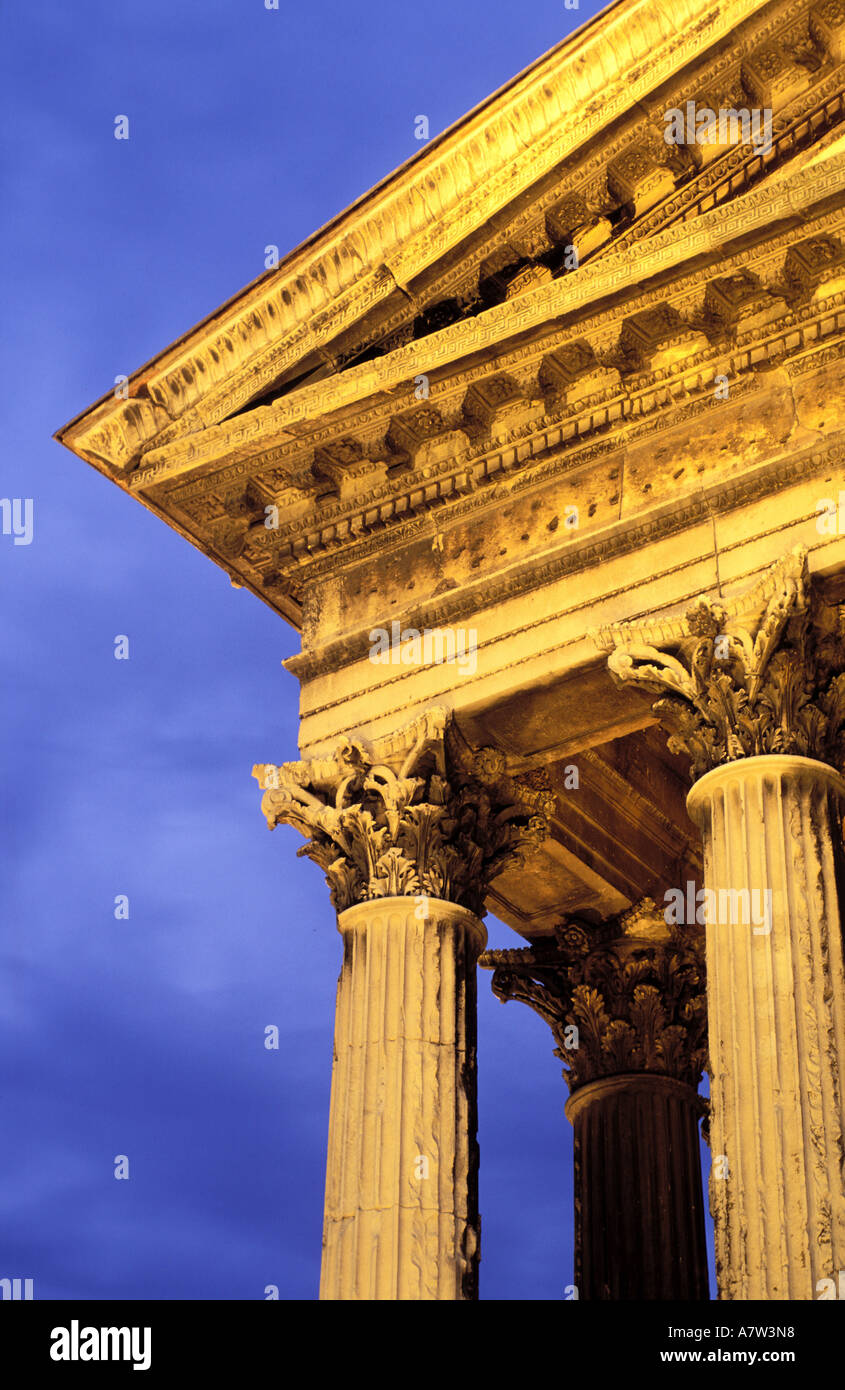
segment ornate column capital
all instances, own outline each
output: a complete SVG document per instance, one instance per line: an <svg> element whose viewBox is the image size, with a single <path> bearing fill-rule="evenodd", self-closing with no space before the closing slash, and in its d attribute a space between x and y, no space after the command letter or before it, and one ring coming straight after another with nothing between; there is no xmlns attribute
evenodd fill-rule
<svg viewBox="0 0 845 1390"><path fill-rule="evenodd" d="M554 940L539 941L527 949L485 951L478 964L493 971L492 989L501 1000L518 999L528 1004L549 1024L558 1045L554 1053L568 1066L564 1073L572 1093L598 1079L622 1074L651 1073L670 1077L696 1088L707 1060L705 980L702 931L694 927L670 927L651 899L645 899L627 912L598 926L569 916L556 930Z"/></svg>
<svg viewBox="0 0 845 1390"><path fill-rule="evenodd" d="M745 596L725 602L702 597L681 617L616 624L590 632L599 648L609 652L608 667L618 684L632 682L663 695L653 708L669 734L669 749L690 756L692 780L727 762L765 754L792 754L816 759L842 770L845 712L845 646L842 608L825 602L810 581L805 548L799 546L772 566Z"/></svg>
<svg viewBox="0 0 845 1390"><path fill-rule="evenodd" d="M488 883L507 866L534 851L546 836L555 798L550 791L532 790L506 774L504 754L492 748L473 750L464 741L445 708L432 708L395 734L374 743L343 737L331 756L287 763L255 765L253 772L263 790L262 809L271 829L282 822L295 826L309 841L297 853L310 857L324 869L338 913L357 903L381 897L425 895L453 902L481 916Z"/></svg>

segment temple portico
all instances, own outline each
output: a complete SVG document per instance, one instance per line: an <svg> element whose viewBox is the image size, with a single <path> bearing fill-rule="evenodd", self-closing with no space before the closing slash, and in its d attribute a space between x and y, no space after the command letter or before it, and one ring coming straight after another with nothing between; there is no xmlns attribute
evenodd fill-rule
<svg viewBox="0 0 845 1390"><path fill-rule="evenodd" d="M301 634L301 649L283 664L300 686L299 748L254 750L266 822L293 825L327 881L326 926L341 933L320 1296L332 1300L470 1300L478 1296L476 985L530 1005L547 1023L567 1080L575 1146L575 1274L560 1270L584 1300L810 1299L845 1266L845 974L842 933L845 670L845 124L844 0L619 0L490 98L200 325L60 431L61 441L170 525ZM719 126L712 142L666 139L668 112L745 111L747 124ZM708 1285L699 1140L702 1119L710 1149L717 1288ZM513 947L486 951L486 913L513 931Z"/></svg>

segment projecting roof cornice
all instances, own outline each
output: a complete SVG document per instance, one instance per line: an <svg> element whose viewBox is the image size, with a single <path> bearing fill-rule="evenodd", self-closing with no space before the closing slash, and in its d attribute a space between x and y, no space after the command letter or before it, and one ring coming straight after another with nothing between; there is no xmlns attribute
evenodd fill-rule
<svg viewBox="0 0 845 1390"><path fill-rule="evenodd" d="M770 366L788 374L816 373L845 350L845 157L842 139L782 167L763 187L562 278L373 360L147 453L142 464L120 484L296 626L303 622L303 604L324 579L452 527L481 519L505 499L545 486L560 474L595 466L595 486L583 505L590 518L604 496L616 502L611 454L714 409L714 385L729 380L734 404L755 393ZM594 540L587 529L566 547L568 565ZM428 399L415 399L415 376L427 377Z"/></svg>
<svg viewBox="0 0 845 1390"><path fill-rule="evenodd" d="M131 376L127 401L107 395L57 434L62 443L118 480L130 473L146 450L219 422L279 383L336 366L326 345L380 305L407 296L407 286L560 164L690 63L768 6L761 0L620 0L429 144L419 154L165 352ZM788 20L806 12L806 3L776 7Z"/></svg>
<svg viewBox="0 0 845 1390"><path fill-rule="evenodd" d="M386 355L289 394L267 406L259 406L225 422L148 452L142 464L125 482L133 492L142 492L178 477L185 480L211 466L249 457L259 466L258 453L291 444L290 454L323 440L312 436L317 424L358 404L379 400L388 408L393 397L396 411L413 405L413 381L420 375L430 377L484 352L488 376L495 368L495 355L519 337L547 326L577 322L579 334L596 329L595 315L612 295L616 306L608 320L630 313L625 296L671 272L675 277L684 266L718 257L720 264L733 244L763 232L769 235L778 223L807 222L810 210L829 201L845 204L845 155L833 155L823 163L746 194L727 205L581 268L578 273L543 285L476 317L457 323ZM284 466L283 454L271 461ZM342 413L334 433L344 426Z"/></svg>

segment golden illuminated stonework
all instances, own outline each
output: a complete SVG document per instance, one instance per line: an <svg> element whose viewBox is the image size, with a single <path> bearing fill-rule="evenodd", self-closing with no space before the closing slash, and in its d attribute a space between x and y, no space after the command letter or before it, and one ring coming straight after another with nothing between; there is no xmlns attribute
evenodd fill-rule
<svg viewBox="0 0 845 1390"><path fill-rule="evenodd" d="M582 1298L708 1297L695 1090L706 1062L719 1298L810 1299L845 1266L845 984L841 926L845 582L845 5L842 0L617 0L194 329L60 431L57 438L182 534L301 633L301 650L284 664L300 683L300 750L256 749L266 819L296 825L327 878L343 941L329 1143L322 1298L473 1299L478 1247L474 972L489 909L529 944L484 957L502 995L526 998L556 1030L580 1029L567 1108L576 1130L576 1250ZM624 1117L652 1136L639 1187L591 1159ZM618 1272L623 1242L658 1225L640 1243L648 1267ZM647 1206L661 1182L673 1200Z"/></svg>

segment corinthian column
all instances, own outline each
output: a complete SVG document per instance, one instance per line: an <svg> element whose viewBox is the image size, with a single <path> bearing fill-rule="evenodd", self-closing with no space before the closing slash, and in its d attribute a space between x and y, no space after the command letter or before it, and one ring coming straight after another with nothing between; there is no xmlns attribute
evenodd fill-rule
<svg viewBox="0 0 845 1390"><path fill-rule="evenodd" d="M597 927L572 917L557 929L554 941L538 941L529 949L490 951L481 956L481 966L493 969L493 990L504 1001L516 998L531 1005L551 1026L571 1093L565 1110L574 1127L575 1285L581 1300L697 1300L709 1297L698 1127L704 1104L696 1094L706 1056L703 968L697 929L669 928L650 899Z"/></svg>
<svg viewBox="0 0 845 1390"><path fill-rule="evenodd" d="M443 710L433 710L397 734L374 745L343 738L332 757L253 769L265 793L261 804L269 824L292 823L308 837L303 852L321 865L327 877L344 947L337 997L320 1297L331 1300L456 1300L476 1298L479 1255L475 965L487 938L481 919L489 879L544 839L552 796L523 789L505 775L502 755L489 749L474 753L463 744Z"/></svg>
<svg viewBox="0 0 845 1390"><path fill-rule="evenodd" d="M845 689L842 611L813 590L801 549L779 562L745 598L726 604L702 599L681 619L622 626L599 633L617 680L637 682L664 694L654 710L671 732L669 747L690 757L693 782L687 809L703 835L711 1084L711 1208L715 1221L718 1289L721 1299L814 1299L822 1279L836 1279L845 1262L845 1098L841 1074L845 1051L845 977L842 934L843 841L841 819L845 782L840 774Z"/></svg>

